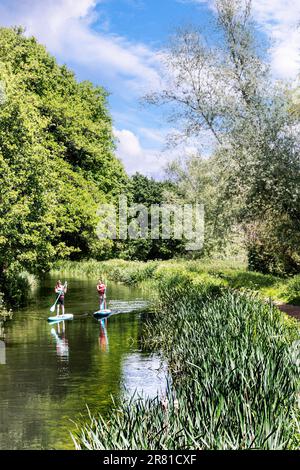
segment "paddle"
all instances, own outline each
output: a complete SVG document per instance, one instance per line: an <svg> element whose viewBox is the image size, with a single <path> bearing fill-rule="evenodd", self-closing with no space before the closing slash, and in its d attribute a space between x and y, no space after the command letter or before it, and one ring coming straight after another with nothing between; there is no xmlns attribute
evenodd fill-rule
<svg viewBox="0 0 300 470"><path fill-rule="evenodd" d="M54 313L56 305L62 293L63 292L60 292L56 299L54 304L51 306L50 311L52 313ZM67 284L67 280L64 285L64 290Z"/></svg>
<svg viewBox="0 0 300 470"><path fill-rule="evenodd" d="M101 305L100 306L100 311L103 310L105 310L107 308L106 303L106 297L105 297L104 297ZM106 278L104 281L107 290L108 281ZM105 289L105 293L104 295L106 296L106 291Z"/></svg>

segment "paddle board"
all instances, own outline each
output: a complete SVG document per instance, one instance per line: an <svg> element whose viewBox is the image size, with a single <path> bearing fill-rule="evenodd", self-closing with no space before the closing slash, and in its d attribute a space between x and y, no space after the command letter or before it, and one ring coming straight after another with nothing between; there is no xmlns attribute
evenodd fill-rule
<svg viewBox="0 0 300 470"><path fill-rule="evenodd" d="M102 309L98 311L93 314L95 318L106 318L112 314L111 310L107 309Z"/></svg>
<svg viewBox="0 0 300 470"><path fill-rule="evenodd" d="M74 317L74 315L72 314L63 314L65 315L61 315L48 317L48 322L59 322L68 320L72 320Z"/></svg>

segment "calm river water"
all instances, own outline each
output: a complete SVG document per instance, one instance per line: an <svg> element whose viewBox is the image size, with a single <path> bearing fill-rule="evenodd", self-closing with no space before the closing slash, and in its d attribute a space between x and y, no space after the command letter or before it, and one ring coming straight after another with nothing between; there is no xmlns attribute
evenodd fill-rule
<svg viewBox="0 0 300 470"><path fill-rule="evenodd" d="M146 307L143 293L138 289L112 283L108 283L108 304L114 313L106 322L93 319L92 312L98 309L98 300L94 281L74 279L68 279L69 291L66 297L66 313L74 313L74 320L54 325L48 324L49 306L56 300L53 291L55 279L47 278L36 291L34 301L29 308L15 313L12 321L6 323L4 330L0 331L0 449L73 449L70 433L75 427L74 421L87 416L87 406L93 412L108 413L112 407L112 397L117 401L136 390L152 396L165 388L165 372L161 369L158 357L141 352L139 348L139 337L144 315L140 310Z"/></svg>

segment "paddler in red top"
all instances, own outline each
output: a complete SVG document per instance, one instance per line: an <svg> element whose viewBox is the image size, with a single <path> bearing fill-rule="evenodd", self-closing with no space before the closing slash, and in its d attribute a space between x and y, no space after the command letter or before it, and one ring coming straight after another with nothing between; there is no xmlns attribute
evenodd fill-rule
<svg viewBox="0 0 300 470"><path fill-rule="evenodd" d="M99 295L99 310L106 309L106 286L99 278L97 286L97 291Z"/></svg>

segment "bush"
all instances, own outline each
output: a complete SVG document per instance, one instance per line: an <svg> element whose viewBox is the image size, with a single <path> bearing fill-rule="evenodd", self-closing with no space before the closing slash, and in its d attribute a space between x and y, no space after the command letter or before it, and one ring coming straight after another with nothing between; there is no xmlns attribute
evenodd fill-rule
<svg viewBox="0 0 300 470"><path fill-rule="evenodd" d="M286 286L284 294L287 298L289 303L294 303L298 305L300 304L300 275L295 276L289 280Z"/></svg>
<svg viewBox="0 0 300 470"><path fill-rule="evenodd" d="M2 289L5 302L9 307L21 307L27 304L31 296L33 287L36 285L36 280L34 276L29 274L25 271L19 272L15 270L11 269L6 272L3 280L2 278Z"/></svg>
<svg viewBox="0 0 300 470"><path fill-rule="evenodd" d="M9 318L11 318L12 314L12 312L6 308L3 298L4 297L3 293L0 292L0 322L7 320Z"/></svg>

